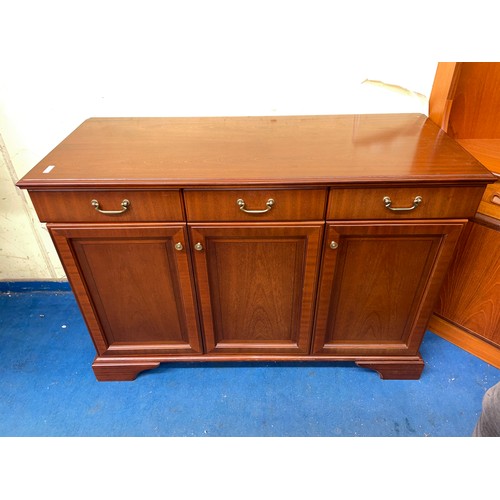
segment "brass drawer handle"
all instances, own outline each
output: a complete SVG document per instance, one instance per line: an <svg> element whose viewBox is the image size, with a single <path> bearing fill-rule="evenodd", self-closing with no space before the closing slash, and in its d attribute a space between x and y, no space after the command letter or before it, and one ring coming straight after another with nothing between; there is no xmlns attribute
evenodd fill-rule
<svg viewBox="0 0 500 500"><path fill-rule="evenodd" d="M493 204L498 205L500 205L500 193L494 193L491 198L490 202Z"/></svg>
<svg viewBox="0 0 500 500"><path fill-rule="evenodd" d="M92 201L91 199L91 204L95 209L97 211L100 213L108 215L114 215L121 214L128 210L130 206L130 201L126 199L125 199L121 202L122 210L103 210L101 209L98 201L94 199Z"/></svg>
<svg viewBox="0 0 500 500"><path fill-rule="evenodd" d="M273 207L275 203L274 199L271 198L267 200L266 205L267 208L259 210L252 210L248 209L245 207L245 203L243 199L238 199L237 202L236 202L240 209L242 211L249 214L263 214L269 212Z"/></svg>
<svg viewBox="0 0 500 500"><path fill-rule="evenodd" d="M387 196L382 199L386 208L392 211L411 211L415 209L423 200L421 196L416 196L413 201L413 205L410 207L401 207L399 208L391 207L392 201L390 197Z"/></svg>

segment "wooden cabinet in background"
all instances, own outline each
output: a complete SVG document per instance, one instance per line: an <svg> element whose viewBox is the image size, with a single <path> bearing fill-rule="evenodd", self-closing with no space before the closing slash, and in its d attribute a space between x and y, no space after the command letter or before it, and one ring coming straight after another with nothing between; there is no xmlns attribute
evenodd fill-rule
<svg viewBox="0 0 500 500"><path fill-rule="evenodd" d="M350 361L379 372L383 378L418 379L425 364L418 350L458 238L469 217L474 216L486 185L495 179L485 168L422 114L282 117L88 119L17 184L28 190L40 220L48 227L98 353L92 367L98 380L133 380L139 372L169 361Z"/></svg>
<svg viewBox="0 0 500 500"><path fill-rule="evenodd" d="M486 188L476 214L471 220L463 237L449 271L429 325L429 329L500 369L500 90L500 63L472 62L449 62L438 65L429 105L429 117L494 174L498 180Z"/></svg>
<svg viewBox="0 0 500 500"><path fill-rule="evenodd" d="M481 351L480 343L473 344L483 356L488 355L488 347L500 346L500 251L499 228L489 227L476 221L469 225L463 239L460 243L455 259L450 269L444 284L437 307L439 314L442 318L452 318L454 322L467 332L473 332L475 336L489 342ZM500 359L493 363L500 367Z"/></svg>

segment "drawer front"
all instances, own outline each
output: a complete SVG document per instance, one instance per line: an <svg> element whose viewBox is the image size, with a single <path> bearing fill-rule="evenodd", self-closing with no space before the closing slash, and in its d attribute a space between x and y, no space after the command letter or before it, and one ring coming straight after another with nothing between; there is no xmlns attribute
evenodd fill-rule
<svg viewBox="0 0 500 500"><path fill-rule="evenodd" d="M249 222L268 221L322 220L324 217L327 195L326 189L295 190L281 190L277 189L265 190L256 189L254 190L184 190L184 198L188 221L245 221Z"/></svg>
<svg viewBox="0 0 500 500"><path fill-rule="evenodd" d="M354 188L331 189L328 202L327 219L331 220L354 219L395 219L462 218L474 216L484 190L484 187L416 187Z"/></svg>
<svg viewBox="0 0 500 500"><path fill-rule="evenodd" d="M91 191L31 191L30 196L38 216L42 222L150 222L179 221L184 220L180 194L179 190L153 191L104 191L95 190Z"/></svg>
<svg viewBox="0 0 500 500"><path fill-rule="evenodd" d="M478 209L478 213L479 212L483 214L494 218L500 220L500 181L498 181L493 184L487 186Z"/></svg>

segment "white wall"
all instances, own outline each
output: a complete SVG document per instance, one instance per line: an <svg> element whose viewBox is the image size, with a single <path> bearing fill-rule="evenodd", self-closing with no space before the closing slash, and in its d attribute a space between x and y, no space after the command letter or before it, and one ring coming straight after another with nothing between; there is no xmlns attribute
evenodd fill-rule
<svg viewBox="0 0 500 500"><path fill-rule="evenodd" d="M0 280L64 278L64 274L46 231L37 220L25 194L14 187L14 183L85 119L91 116L170 116L327 114L389 112L427 112L427 101L414 94L394 91L382 86L362 82L368 79L398 85L425 96L429 95L438 59L433 44L450 40L438 29L449 14L447 2L431 16L414 4L403 13L399 2L385 0L377 2L346 2L306 0L294 1L241 1L193 0L163 1L137 0L106 1L2 0L0 12ZM431 30L435 32L430 47L421 42L429 39Z"/></svg>

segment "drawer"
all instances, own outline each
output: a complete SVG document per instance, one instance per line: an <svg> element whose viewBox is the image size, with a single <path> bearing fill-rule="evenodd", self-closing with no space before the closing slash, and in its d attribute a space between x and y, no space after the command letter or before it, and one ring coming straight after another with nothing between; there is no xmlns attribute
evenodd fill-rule
<svg viewBox="0 0 500 500"><path fill-rule="evenodd" d="M184 198L188 221L245 221L250 222L263 221L323 220L324 216L327 196L327 189L272 189L268 190L256 189L254 190L184 190Z"/></svg>
<svg viewBox="0 0 500 500"><path fill-rule="evenodd" d="M493 184L487 186L479 206L478 212L483 214L494 218L500 220L500 181L498 181Z"/></svg>
<svg viewBox="0 0 500 500"><path fill-rule="evenodd" d="M179 190L137 191L132 190L112 191L88 190L90 191L30 191L30 197L41 222L149 222L180 221L184 220L180 194ZM103 213L96 210L95 206L105 212L121 212L119 213ZM129 202L126 210L122 204L125 200Z"/></svg>
<svg viewBox="0 0 500 500"><path fill-rule="evenodd" d="M465 218L474 216L484 191L483 187L460 187L455 186L425 187L392 187L330 189L329 202L328 201L327 219L416 219L439 218Z"/></svg>

